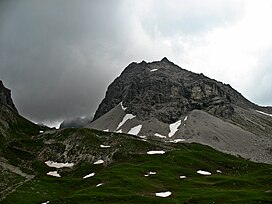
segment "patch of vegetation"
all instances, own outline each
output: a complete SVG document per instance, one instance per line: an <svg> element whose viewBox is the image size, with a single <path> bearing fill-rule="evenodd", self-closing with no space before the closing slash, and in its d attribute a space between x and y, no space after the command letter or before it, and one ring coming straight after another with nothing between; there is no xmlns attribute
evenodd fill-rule
<svg viewBox="0 0 272 204"><path fill-rule="evenodd" d="M62 177L58 178L47 176L46 172L54 169L47 167L42 161L34 161L34 165L38 175L32 180L19 187L16 191L8 195L1 203L40 203L48 200L52 203L148 203L241 203L271 203L272 199L271 193L272 171L271 165L256 163L219 152L209 147L198 144L166 144L158 142L145 142L137 138L131 137L127 135L97 132L92 130L79 129L67 129L64 138L72 136L70 134L84 135L83 140L86 146L90 144L89 148L97 146L102 143L106 143L113 146L105 150L100 148L100 152L107 151L117 151L114 155L113 162L109 165L95 165L87 161L83 161L79 163L71 169L66 168L57 170ZM168 150L164 155L147 155L146 150L161 149ZM160 198L155 196L155 192L162 192L164 191L172 191L172 196L165 198ZM212 176L205 176L197 174L199 169L211 172ZM93 172L95 176L85 179L82 177ZM156 171L155 175L144 176L147 172ZM179 179L180 174L187 177L184 179ZM103 186L96 186L102 182ZM219 169L222 173L217 172Z"/></svg>

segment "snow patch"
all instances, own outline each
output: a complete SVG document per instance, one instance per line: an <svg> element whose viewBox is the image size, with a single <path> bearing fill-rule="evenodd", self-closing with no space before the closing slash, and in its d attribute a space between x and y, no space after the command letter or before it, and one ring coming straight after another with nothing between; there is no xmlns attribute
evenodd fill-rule
<svg viewBox="0 0 272 204"><path fill-rule="evenodd" d="M57 171L51 171L47 173L47 175L55 177L61 177L60 174L57 173Z"/></svg>
<svg viewBox="0 0 272 204"><path fill-rule="evenodd" d="M124 110L124 111L128 108L123 106L123 102L120 103L122 110Z"/></svg>
<svg viewBox="0 0 272 204"><path fill-rule="evenodd" d="M188 177L185 176L180 176L180 179L184 179Z"/></svg>
<svg viewBox="0 0 272 204"><path fill-rule="evenodd" d="M264 115L271 116L272 118L272 114L270 114L260 111L256 110L257 112L263 114Z"/></svg>
<svg viewBox="0 0 272 204"><path fill-rule="evenodd" d="M95 174L96 173L91 173L87 175L82 178L85 179L90 177L93 177Z"/></svg>
<svg viewBox="0 0 272 204"><path fill-rule="evenodd" d="M109 132L109 129L104 129L106 130L102 130L105 132Z"/></svg>
<svg viewBox="0 0 272 204"><path fill-rule="evenodd" d="M41 130L40 132L39 130L39 133L43 133L45 132Z"/></svg>
<svg viewBox="0 0 272 204"><path fill-rule="evenodd" d="M115 132L117 133L122 133L122 129L121 129L117 131Z"/></svg>
<svg viewBox="0 0 272 204"><path fill-rule="evenodd" d="M118 130L127 120L132 119L135 117L137 117L131 114L126 114L123 119L119 124L116 130Z"/></svg>
<svg viewBox="0 0 272 204"><path fill-rule="evenodd" d="M145 136L139 136L140 138L144 139L148 138Z"/></svg>
<svg viewBox="0 0 272 204"><path fill-rule="evenodd" d="M101 160L99 160L93 163L96 165L99 164L103 164L104 162L104 161L100 159Z"/></svg>
<svg viewBox="0 0 272 204"><path fill-rule="evenodd" d="M207 171L199 170L198 169L197 173L203 175L211 175L211 173Z"/></svg>
<svg viewBox="0 0 272 204"><path fill-rule="evenodd" d="M150 175L156 175L156 172L153 172L151 171L149 172L143 176L148 177Z"/></svg>
<svg viewBox="0 0 272 204"><path fill-rule="evenodd" d="M149 151L146 153L152 155L155 154L164 154L166 152L162 150L160 151Z"/></svg>
<svg viewBox="0 0 272 204"><path fill-rule="evenodd" d="M74 163L70 163L66 162L67 163L61 163L50 161L46 161L45 164L50 167L59 168L69 167L70 168L74 166Z"/></svg>
<svg viewBox="0 0 272 204"><path fill-rule="evenodd" d="M154 136L162 138L166 138L166 136L164 136L158 133L155 133Z"/></svg>
<svg viewBox="0 0 272 204"><path fill-rule="evenodd" d="M167 192L162 192L156 193L154 194L158 197L169 197L172 193L169 191L165 191Z"/></svg>
<svg viewBox="0 0 272 204"><path fill-rule="evenodd" d="M104 145L100 145L101 148L110 148L110 146Z"/></svg>
<svg viewBox="0 0 272 204"><path fill-rule="evenodd" d="M171 137L177 132L178 128L181 124L181 120L178 120L178 121L169 125L170 131L168 135L170 137Z"/></svg>
<svg viewBox="0 0 272 204"><path fill-rule="evenodd" d="M173 143L184 142L186 140L184 139L176 139L174 140L170 140L169 142Z"/></svg>
<svg viewBox="0 0 272 204"><path fill-rule="evenodd" d="M187 115L184 119L185 122L188 118L188 117Z"/></svg>
<svg viewBox="0 0 272 204"><path fill-rule="evenodd" d="M128 133L128 134L137 135L140 131L142 127L142 125L137 125L139 126L136 126L130 129Z"/></svg>
<svg viewBox="0 0 272 204"><path fill-rule="evenodd" d="M159 70L157 69L154 69L150 70L150 72L153 72Z"/></svg>
<svg viewBox="0 0 272 204"><path fill-rule="evenodd" d="M215 171L218 173L222 173L223 172L219 170Z"/></svg>
<svg viewBox="0 0 272 204"><path fill-rule="evenodd" d="M102 184L104 183L100 183L95 186L97 187L104 185Z"/></svg>
<svg viewBox="0 0 272 204"><path fill-rule="evenodd" d="M47 201L42 203L40 204L47 204L51 201Z"/></svg>

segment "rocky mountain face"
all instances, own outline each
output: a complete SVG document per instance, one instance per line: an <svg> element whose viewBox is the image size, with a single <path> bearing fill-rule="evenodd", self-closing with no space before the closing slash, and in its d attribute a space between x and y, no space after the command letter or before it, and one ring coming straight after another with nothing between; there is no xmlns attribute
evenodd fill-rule
<svg viewBox="0 0 272 204"><path fill-rule="evenodd" d="M126 67L119 77L118 77L109 85L105 97L100 104L95 114L94 119L87 127L112 132L120 132L153 138L156 138L172 142L178 141L195 142L207 145L219 150L251 159L255 161L267 162L272 163L272 107L261 107L249 101L229 85L209 78L201 74L197 74L183 69L171 62L166 57L159 61L148 63L144 61L140 63L132 63Z"/></svg>
<svg viewBox="0 0 272 204"><path fill-rule="evenodd" d="M201 74L196 74L181 68L171 62L165 57L161 61L149 63L144 62L138 63L131 63L113 83L109 86L104 99L95 113L94 120L102 116L121 102L127 107L126 111L135 114L140 119L147 120L153 117L162 122L168 123L172 123L176 121L182 116L195 109L204 110L214 115L226 118L231 117L234 111L233 104L245 108L256 108L256 105L247 100L230 86L209 78Z"/></svg>
<svg viewBox="0 0 272 204"><path fill-rule="evenodd" d="M12 100L11 95L11 91L4 86L1 80L0 81L0 104L3 104L8 106L14 110L14 111L18 112Z"/></svg>
<svg viewBox="0 0 272 204"><path fill-rule="evenodd" d="M8 133L10 129L10 126L11 124L16 122L17 118L18 112L12 100L11 95L11 91L4 86L1 80L0 81L0 147L2 143L3 144L5 139L9 138L9 134ZM0 151L1 153L1 149Z"/></svg>

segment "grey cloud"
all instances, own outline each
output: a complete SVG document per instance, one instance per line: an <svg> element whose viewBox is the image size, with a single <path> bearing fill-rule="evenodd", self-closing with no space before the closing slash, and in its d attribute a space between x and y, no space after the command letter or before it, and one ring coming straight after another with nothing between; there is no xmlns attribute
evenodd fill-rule
<svg viewBox="0 0 272 204"><path fill-rule="evenodd" d="M223 5L214 5L214 10L207 9L216 1L206 1L208 5L201 6L198 10L194 10L196 5L190 1L180 1L173 12L167 5L169 1L151 1L151 8L142 16L138 13L133 13L134 5L140 4L145 5L145 1L127 1L119 0L113 1L101 0L97 1L81 0L76 1L70 0L26 0L22 1L2 0L0 4L0 78L12 91L14 101L20 113L30 119L38 122L59 121L63 119L92 114L105 94L106 87L112 82L131 61L145 61L160 60L164 55L175 60L175 50L168 49L152 38L156 25L162 35L170 36L176 33L184 33L188 36L207 31L215 26L225 25L238 18L241 4L233 4L225 0ZM126 7L130 6L131 11ZM184 51L179 48L179 52Z"/></svg>
<svg viewBox="0 0 272 204"><path fill-rule="evenodd" d="M157 28L163 35L168 36L176 35L178 33L185 35L197 35L201 33L205 32L212 28L216 26L225 26L234 21L238 19L242 14L243 6L242 2L238 1L226 1L224 0L219 2L210 0L202 1L193 1L183 0L175 1L153 0L150 8L151 12L146 14L148 16L143 19L142 23L145 29L151 34Z"/></svg>
<svg viewBox="0 0 272 204"><path fill-rule="evenodd" d="M12 90L15 103L22 114L34 120L41 121L51 118L64 118L76 115L83 115L92 113L103 96L106 86L118 72L108 68L111 59L107 56L107 52L112 52L110 48L113 41L118 41L117 31L114 26L116 26L121 18L115 13L117 4L110 1L100 1L94 4L90 1L50 1L29 1L19 2L8 7L7 3L3 4L10 11L5 14L9 16L0 22L2 32L0 34L0 54L1 68L0 73L1 77ZM107 64L100 63L107 58Z"/></svg>

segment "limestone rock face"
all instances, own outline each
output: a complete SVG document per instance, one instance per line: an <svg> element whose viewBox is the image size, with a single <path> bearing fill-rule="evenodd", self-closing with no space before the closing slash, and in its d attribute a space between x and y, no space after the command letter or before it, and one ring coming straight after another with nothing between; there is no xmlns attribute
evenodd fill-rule
<svg viewBox="0 0 272 204"><path fill-rule="evenodd" d="M121 102L127 107L126 112L136 115L138 119L147 120L154 118L162 122L170 124L176 121L182 116L195 109L204 110L216 116L227 118L232 116L234 110L233 105L245 108L254 108L256 105L247 100L239 93L230 86L209 78L201 74L197 74L183 69L171 62L166 58L161 59L163 60L150 63L143 61L139 63L134 62L127 66L118 78L109 86L105 97L99 106L95 114L94 121L109 111Z"/></svg>
<svg viewBox="0 0 272 204"><path fill-rule="evenodd" d="M11 95L11 91L4 86L1 80L0 81L0 104L4 104L8 106L15 111L18 112L12 100Z"/></svg>

